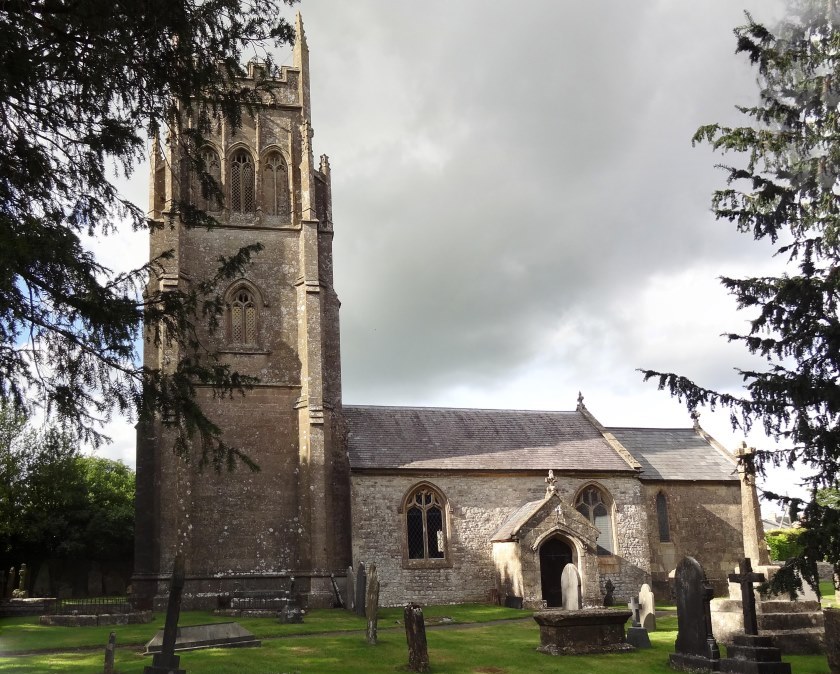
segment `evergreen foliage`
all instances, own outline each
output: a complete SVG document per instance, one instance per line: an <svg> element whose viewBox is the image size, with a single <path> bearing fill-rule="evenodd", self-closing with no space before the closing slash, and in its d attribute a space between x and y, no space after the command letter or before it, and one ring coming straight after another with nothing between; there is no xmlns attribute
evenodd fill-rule
<svg viewBox="0 0 840 674"><path fill-rule="evenodd" d="M148 137L169 130L168 138L200 175L204 193L219 192L196 150L208 128L224 119L234 129L261 92L270 91L270 77L250 88L233 86L245 57L263 57L268 75L273 67L263 48L292 41L292 28L277 12L295 0L146 0L137 3L108 0L11 0L0 4L0 399L22 412L41 411L95 446L104 440L100 425L115 413L147 419L156 414L177 432L175 451L188 458L197 443L201 462L230 466L239 452L220 441L220 431L192 401L196 385L210 386L219 397L243 391L253 380L238 376L202 348L193 329L198 319L215 325L221 304L215 292L217 282L237 275L261 246L255 244L220 262L215 278L196 279L187 287L165 292L148 283L160 260L128 273L113 273L98 261L85 238L107 235L120 225L146 229L154 224L119 192L114 177L130 174L145 153ZM150 371L138 365L145 320L150 349L165 337L178 343L183 358L172 372ZM213 226L213 219L186 203L174 203L166 225Z"/></svg>
<svg viewBox="0 0 840 674"><path fill-rule="evenodd" d="M766 361L764 367L740 371L745 391L737 396L708 389L676 374L644 370L646 379L652 378L693 409L703 406L727 408L734 428L747 432L756 423L773 442L748 459L747 469L763 474L767 465L805 468L804 483L813 495L807 501L764 493L788 505L805 530L799 539L802 549L773 580L774 590L790 589L798 584L794 570L816 588L816 560L826 559L840 571L840 511L820 504L816 490L837 487L840 468L840 264L840 19L835 0L792 0L785 19L773 31L746 15L746 24L735 29L738 53L745 54L757 69L761 100L755 105L737 107L746 119L743 126L731 127L716 124L700 127L693 142L710 144L715 150L736 155L741 160L721 167L727 173L727 187L714 193L712 207L716 217L733 223L739 231L774 244L777 254L787 261L788 272L777 276L721 279L740 307L753 312L748 332L726 335Z"/></svg>
<svg viewBox="0 0 840 674"><path fill-rule="evenodd" d="M799 543L799 539L804 530L800 528L790 528L788 529L778 529L765 532L765 539L769 548L771 560L783 562L802 553L802 547Z"/></svg>

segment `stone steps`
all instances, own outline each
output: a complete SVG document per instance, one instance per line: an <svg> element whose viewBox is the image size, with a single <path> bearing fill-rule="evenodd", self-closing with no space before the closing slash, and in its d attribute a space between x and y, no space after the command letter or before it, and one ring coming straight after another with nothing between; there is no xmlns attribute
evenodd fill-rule
<svg viewBox="0 0 840 674"><path fill-rule="evenodd" d="M762 635L773 637L776 647L780 649L783 654L819 654L825 652L824 644L825 632L823 627L812 627L795 631L783 630L772 630L762 631Z"/></svg>
<svg viewBox="0 0 840 674"><path fill-rule="evenodd" d="M762 633L775 630L796 630L812 628L818 628L822 629L824 626L824 618L822 613L810 612L811 613L795 612L787 613L766 613L757 615L758 628Z"/></svg>

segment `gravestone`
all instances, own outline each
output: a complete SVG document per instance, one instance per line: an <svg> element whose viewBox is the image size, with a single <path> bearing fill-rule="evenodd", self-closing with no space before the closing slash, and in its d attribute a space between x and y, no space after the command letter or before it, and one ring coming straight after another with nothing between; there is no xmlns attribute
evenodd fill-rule
<svg viewBox="0 0 840 674"><path fill-rule="evenodd" d="M16 571L13 565L9 570L8 575L6 579L5 594L4 593L5 598L12 598L15 587L15 583Z"/></svg>
<svg viewBox="0 0 840 674"><path fill-rule="evenodd" d="M232 622L195 625L177 627L177 636L173 650L176 652L209 648L236 648L261 646L261 641L255 638L254 634L243 628L239 623ZM163 647L164 631L159 631L152 640L146 644L146 654L159 654Z"/></svg>
<svg viewBox="0 0 840 674"><path fill-rule="evenodd" d="M178 629L178 623L180 611L181 595L185 580L185 569L183 556L179 552L175 559L172 577L170 584L166 616L162 640L161 650L153 656L152 665L144 667L143 674L185 674L185 670L179 668L180 656L174 655Z"/></svg>
<svg viewBox="0 0 840 674"><path fill-rule="evenodd" d="M367 580L364 562L360 562L356 576L355 591L355 611L358 616L365 617L366 586L366 580Z"/></svg>
<svg viewBox="0 0 840 674"><path fill-rule="evenodd" d="M713 589L707 580L700 564L693 557L686 557L681 560L676 569L675 580L675 592L678 616L678 634L675 645L675 652L669 656L670 666L674 669L685 671L717 671L719 667L720 651L712 633L709 603L713 595Z"/></svg>
<svg viewBox="0 0 840 674"><path fill-rule="evenodd" d="M110 631L108 643L105 648L104 665L103 674L115 674L114 665L116 641L116 633Z"/></svg>
<svg viewBox="0 0 840 674"><path fill-rule="evenodd" d="M656 622L655 599L654 594L648 584L642 584L639 595L640 611L640 616L641 624L648 632L656 630Z"/></svg>
<svg viewBox="0 0 840 674"><path fill-rule="evenodd" d="M14 598L24 599L28 598L27 586L28 584L28 572L26 564L22 563L19 570L18 588L13 591L12 596Z"/></svg>
<svg viewBox="0 0 840 674"><path fill-rule="evenodd" d="M615 587L611 580L607 578L605 585L605 594L603 602L603 607L612 607L615 602L613 594Z"/></svg>
<svg viewBox="0 0 840 674"><path fill-rule="evenodd" d="M728 658L720 661L720 671L735 674L791 674L790 664L781 662L781 652L774 645L771 637L758 635L758 625L754 589L754 582L765 582L764 574L753 572L750 558L744 558L740 564L740 573L728 576L730 582L738 584L741 590L743 612L744 634L736 635L727 649Z"/></svg>
<svg viewBox="0 0 840 674"><path fill-rule="evenodd" d="M377 569L375 564L371 564L367 582L366 606L367 628L367 642L373 645L377 643L377 625L380 584Z"/></svg>
<svg viewBox="0 0 840 674"><path fill-rule="evenodd" d="M628 605L631 611L632 626L627 631L626 639L628 643L637 648L652 648L647 630L641 624L640 612L641 606L638 597L632 597Z"/></svg>
<svg viewBox="0 0 840 674"><path fill-rule="evenodd" d="M354 610L355 606L355 574L352 565L348 567L347 574L347 589L346 587L347 597L346 608L349 610Z"/></svg>
<svg viewBox="0 0 840 674"><path fill-rule="evenodd" d="M561 586L562 608L566 610L578 610L582 608L581 585L581 581L580 576L575 565L569 562L563 569L561 576Z"/></svg>
<svg viewBox="0 0 840 674"><path fill-rule="evenodd" d="M334 574L331 573L330 576L331 585L334 593L335 598L336 608L344 608L344 603L341 596Z"/></svg>
<svg viewBox="0 0 840 674"><path fill-rule="evenodd" d="M289 598L285 605L277 612L278 621L282 624L300 624L304 622L303 618L304 612L301 607L298 594L296 590L296 582L294 576L290 577Z"/></svg>
<svg viewBox="0 0 840 674"><path fill-rule="evenodd" d="M404 621L409 654L408 670L415 672L429 672L429 664L428 651L422 607L410 603L404 610Z"/></svg>

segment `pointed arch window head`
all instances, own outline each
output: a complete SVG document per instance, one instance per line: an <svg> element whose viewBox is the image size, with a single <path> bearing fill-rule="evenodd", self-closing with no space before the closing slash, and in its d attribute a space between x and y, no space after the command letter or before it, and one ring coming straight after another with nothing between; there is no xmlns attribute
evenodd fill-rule
<svg viewBox="0 0 840 674"><path fill-rule="evenodd" d="M408 494L404 503L405 525L405 558L409 565L428 563L434 565L445 562L447 555L446 501L442 494L429 485L419 485Z"/></svg>
<svg viewBox="0 0 840 674"><path fill-rule="evenodd" d="M597 540L597 554L602 555L614 554L614 539L611 509L608 501L600 489L594 486L588 486L579 493L575 506L579 513L585 517L598 529L599 533Z"/></svg>
<svg viewBox="0 0 840 674"><path fill-rule="evenodd" d="M658 524L660 542L671 542L669 522L667 500L663 492L658 492L656 498L656 505Z"/></svg>
<svg viewBox="0 0 840 674"><path fill-rule="evenodd" d="M230 343L235 346L257 346L257 306L252 293L247 288L240 288L234 293L229 306L230 316Z"/></svg>
<svg viewBox="0 0 840 674"><path fill-rule="evenodd" d="M254 200L255 174L253 161L249 152L241 148L233 154L230 164L230 191L231 209L232 213L249 214L254 212L255 205Z"/></svg>
<svg viewBox="0 0 840 674"><path fill-rule="evenodd" d="M285 162L280 152L274 151L267 155L262 170L262 210L265 215L288 219L290 215L290 206L288 172Z"/></svg>
<svg viewBox="0 0 840 674"><path fill-rule="evenodd" d="M221 189L221 164L218 153L211 147L201 148L200 156L205 176L200 175L196 170L193 174L192 187L193 203L196 207L204 211L218 211L222 208L219 196L213 192ZM213 184L204 184L208 178L212 180Z"/></svg>

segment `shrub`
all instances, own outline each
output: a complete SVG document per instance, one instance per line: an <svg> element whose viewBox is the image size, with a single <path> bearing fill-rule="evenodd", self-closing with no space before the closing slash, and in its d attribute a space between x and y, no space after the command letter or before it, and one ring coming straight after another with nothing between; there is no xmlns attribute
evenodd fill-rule
<svg viewBox="0 0 840 674"><path fill-rule="evenodd" d="M804 530L800 528L792 528L766 531L765 538L769 547L771 559L775 561L783 561L801 554L803 550L802 545L799 540Z"/></svg>

